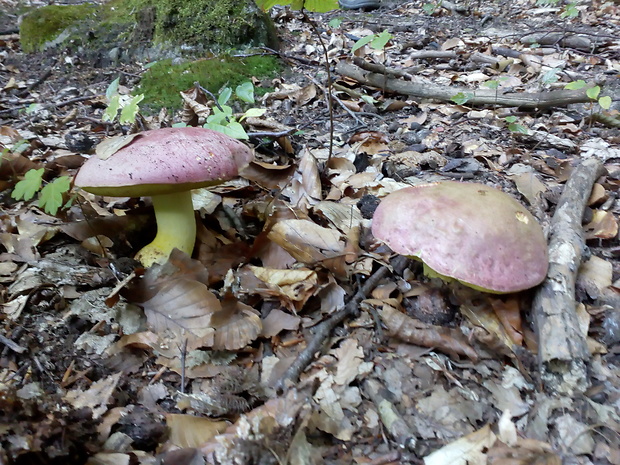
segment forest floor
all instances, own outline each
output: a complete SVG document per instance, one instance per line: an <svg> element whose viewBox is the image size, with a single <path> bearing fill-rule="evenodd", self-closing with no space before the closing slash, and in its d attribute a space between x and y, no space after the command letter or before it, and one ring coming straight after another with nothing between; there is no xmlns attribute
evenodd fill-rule
<svg viewBox="0 0 620 465"><path fill-rule="evenodd" d="M26 55L21 50L16 15L2 15L0 43L0 343L0 464L294 464L620 464L620 123L620 11L616 2L542 4L527 0L470 3L385 2L378 10L308 14L317 30L297 12L277 8L272 14L283 42L279 55L289 65L281 77L252 84L273 88L252 106L267 111L243 122L257 156L240 178L195 195L199 226L195 255L173 254L167 264L143 270L130 257L155 234L149 199L105 198L63 187L104 138L184 122L204 123L209 97L199 87L189 90L184 111L139 115L132 126L102 120L110 84L120 76L119 94L126 95L136 87L147 63L138 62L98 69L67 48ZM547 280L532 289L508 294L488 294L426 276L419 261L402 259L370 233L374 208L386 195L408 186L448 180L480 183L505 191L537 219L549 242L550 265ZM42 167L45 193L30 184L33 200L14 199L16 183ZM316 32L325 45L334 85L331 135L324 51ZM462 232L448 244L465 255L475 239ZM446 204L444 215L457 224L458 214ZM373 33L375 41L357 42Z"/></svg>

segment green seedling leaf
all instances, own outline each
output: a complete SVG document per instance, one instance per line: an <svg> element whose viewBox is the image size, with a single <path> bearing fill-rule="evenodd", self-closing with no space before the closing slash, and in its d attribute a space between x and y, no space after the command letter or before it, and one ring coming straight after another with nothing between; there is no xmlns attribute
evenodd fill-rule
<svg viewBox="0 0 620 465"><path fill-rule="evenodd" d="M562 18L567 18L571 19L576 17L579 15L579 11L576 7L576 3L571 3L567 5L566 5L565 9L560 16Z"/></svg>
<svg viewBox="0 0 620 465"><path fill-rule="evenodd" d="M57 211L63 204L63 194L69 191L70 187L70 178L67 176L61 176L44 186L40 193L39 200L39 207L43 208L45 212L52 215L56 215Z"/></svg>
<svg viewBox="0 0 620 465"><path fill-rule="evenodd" d="M20 154L26 150L30 145L30 144L27 140L23 139L21 139L15 144L11 150L13 154Z"/></svg>
<svg viewBox="0 0 620 465"><path fill-rule="evenodd" d="M512 123L508 125L508 129L512 132L517 133L528 134L529 132L527 128L520 124L514 123Z"/></svg>
<svg viewBox="0 0 620 465"><path fill-rule="evenodd" d="M342 23L342 19L340 18L332 18L334 19L330 20L328 24L330 28L335 29L339 28Z"/></svg>
<svg viewBox="0 0 620 465"><path fill-rule="evenodd" d="M132 124L135 122L137 113L139 112L139 108L138 104L144 99L144 94L140 94L133 97L129 100L125 106L123 106L119 120L120 124Z"/></svg>
<svg viewBox="0 0 620 465"><path fill-rule="evenodd" d="M508 116L504 119L509 123L513 123L517 120L516 116Z"/></svg>
<svg viewBox="0 0 620 465"><path fill-rule="evenodd" d="M233 119L232 112L232 108L226 105L222 105L222 112L218 107L213 108L213 113L207 117L206 123L221 124L225 122L229 121Z"/></svg>
<svg viewBox="0 0 620 465"><path fill-rule="evenodd" d="M559 78L558 78L557 74L559 70L558 68L552 68L543 74L542 79L543 84L548 85L557 82Z"/></svg>
<svg viewBox="0 0 620 465"><path fill-rule="evenodd" d="M581 80L579 80L571 82L564 86L565 89L570 90L578 90L583 88L587 85L585 81Z"/></svg>
<svg viewBox="0 0 620 465"><path fill-rule="evenodd" d="M240 121L242 121L246 118L251 117L259 117L266 113L266 109L253 108L249 108L240 119Z"/></svg>
<svg viewBox="0 0 620 465"><path fill-rule="evenodd" d="M607 110L610 108L612 101L611 97L609 96L603 96L605 97L601 97L598 101L598 103L603 109Z"/></svg>
<svg viewBox="0 0 620 465"><path fill-rule="evenodd" d="M384 30L384 31L374 37L371 42L370 45L373 49L378 50L382 50L393 37L394 36L387 31L388 30Z"/></svg>
<svg viewBox="0 0 620 465"><path fill-rule="evenodd" d="M120 108L120 96L117 94L111 98L107 108L102 116L102 121L112 121L115 119Z"/></svg>
<svg viewBox="0 0 620 465"><path fill-rule="evenodd" d="M487 81L481 85L484 87L486 87L490 89L497 89L499 86L499 81L497 80L489 80L491 81Z"/></svg>
<svg viewBox="0 0 620 465"><path fill-rule="evenodd" d="M362 47L366 45L372 41L376 37L375 34L371 34L360 39L356 42L352 48L353 53Z"/></svg>
<svg viewBox="0 0 620 465"><path fill-rule="evenodd" d="M599 86L595 86L588 89L587 88L586 94L588 97L594 100L596 100L597 99L599 94L600 94L600 90L601 90Z"/></svg>
<svg viewBox="0 0 620 465"><path fill-rule="evenodd" d="M247 81L236 87L235 93L239 99L247 103L255 103L254 96L254 87L251 82Z"/></svg>
<svg viewBox="0 0 620 465"><path fill-rule="evenodd" d="M450 100L459 105L463 105L473 97L473 94L469 93L466 93L460 92L450 98Z"/></svg>
<svg viewBox="0 0 620 465"><path fill-rule="evenodd" d="M106 99L111 102L112 97L117 94L118 94L118 89L120 81L120 77L118 77L110 83L110 84L106 90Z"/></svg>
<svg viewBox="0 0 620 465"><path fill-rule="evenodd" d="M42 179L44 172L44 167L39 169L32 169L25 173L24 178L16 184L11 196L13 199L20 200L25 200L27 201L33 198L36 193L41 189Z"/></svg>
<svg viewBox="0 0 620 465"><path fill-rule="evenodd" d="M427 3L423 5L422 8L425 13L430 16L431 15L436 11L437 7L437 5L433 3Z"/></svg>
<svg viewBox="0 0 620 465"><path fill-rule="evenodd" d="M367 95L363 95L359 98L361 98L361 100L368 104L373 105L378 101L371 96Z"/></svg>
<svg viewBox="0 0 620 465"><path fill-rule="evenodd" d="M203 126L206 128L211 129L220 132L236 139L240 139L245 140L249 139L248 135L242 125L237 122L233 121L226 125L219 124L215 123L208 123Z"/></svg>
<svg viewBox="0 0 620 465"><path fill-rule="evenodd" d="M228 87L225 87L220 93L218 97L218 102L220 106L222 106L226 105L232 94L232 89Z"/></svg>
<svg viewBox="0 0 620 465"><path fill-rule="evenodd" d="M187 124L182 122L176 122L178 123L173 123L172 126L174 128L178 128L187 127Z"/></svg>
<svg viewBox="0 0 620 465"><path fill-rule="evenodd" d="M37 103L32 103L25 109L26 114L33 114L38 112L43 107L41 104Z"/></svg>

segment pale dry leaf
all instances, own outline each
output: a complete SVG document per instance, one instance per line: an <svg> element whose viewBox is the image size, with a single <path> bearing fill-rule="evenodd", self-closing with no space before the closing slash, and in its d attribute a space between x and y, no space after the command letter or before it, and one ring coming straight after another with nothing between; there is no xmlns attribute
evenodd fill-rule
<svg viewBox="0 0 620 465"><path fill-rule="evenodd" d="M334 379L335 383L345 386L350 384L359 375L359 368L364 359L364 352L362 347L358 346L357 341L351 337L342 342L339 348L333 350L334 355L338 358L337 370Z"/></svg>
<svg viewBox="0 0 620 465"><path fill-rule="evenodd" d="M64 399L73 406L76 410L85 407L89 407L92 411L93 419L99 419L107 410L107 403L111 401L115 390L122 374L121 372L111 375L92 384L88 390L84 391L77 389L67 392Z"/></svg>
<svg viewBox="0 0 620 465"><path fill-rule="evenodd" d="M141 137L140 132L135 134L115 136L104 140L99 143L96 147L96 154L101 160L106 160L117 152L124 147L130 144L136 137Z"/></svg>
<svg viewBox="0 0 620 465"><path fill-rule="evenodd" d="M340 231L344 234L347 235L351 229L359 227L362 220L363 219L359 209L356 205L348 205L342 202L322 201L312 207L315 213L319 213Z"/></svg>
<svg viewBox="0 0 620 465"><path fill-rule="evenodd" d="M312 264L341 255L344 251L345 245L340 233L334 230L322 227L308 220L304 220L291 219L281 221L276 224L268 234L268 238L279 245L300 262L308 264Z"/></svg>
<svg viewBox="0 0 620 465"><path fill-rule="evenodd" d="M516 186L518 191L525 197L530 205L536 205L540 197L547 189L545 185L539 178L537 174L532 169L531 171L518 174L514 174L510 176Z"/></svg>
<svg viewBox="0 0 620 465"><path fill-rule="evenodd" d="M169 443L182 448L191 447L199 447L212 439L217 435L223 433L230 424L226 421L215 421L208 418L185 414L166 414L166 421L170 434Z"/></svg>
<svg viewBox="0 0 620 465"><path fill-rule="evenodd" d="M486 452L493 444L496 438L489 425L485 425L484 427L443 447L424 458L424 465L486 465L487 461Z"/></svg>
<svg viewBox="0 0 620 465"><path fill-rule="evenodd" d="M592 255L589 259L581 264L577 277L577 283L588 289L590 285L595 287L599 293L606 288L612 286L613 272L613 267L612 263L596 256Z"/></svg>
<svg viewBox="0 0 620 465"><path fill-rule="evenodd" d="M588 224L584 226L585 236L586 239L612 239L618 236L618 223L613 213L609 211L601 210L594 210L592 220Z"/></svg>

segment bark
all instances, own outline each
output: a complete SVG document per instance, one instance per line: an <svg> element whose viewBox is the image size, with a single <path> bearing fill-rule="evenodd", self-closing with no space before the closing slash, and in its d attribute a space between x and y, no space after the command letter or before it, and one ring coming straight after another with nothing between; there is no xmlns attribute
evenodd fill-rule
<svg viewBox="0 0 620 465"><path fill-rule="evenodd" d="M583 392L588 386L586 369L589 357L586 341L586 334L580 330L576 312L575 283L583 252L586 248L582 224L582 217L595 180L603 174L604 168L599 160L592 158L586 160L574 170L566 184L551 221L551 234L548 248L550 265L546 280L537 291L533 304L533 311L539 348L539 359L542 383L547 391L569 394L576 392Z"/></svg>

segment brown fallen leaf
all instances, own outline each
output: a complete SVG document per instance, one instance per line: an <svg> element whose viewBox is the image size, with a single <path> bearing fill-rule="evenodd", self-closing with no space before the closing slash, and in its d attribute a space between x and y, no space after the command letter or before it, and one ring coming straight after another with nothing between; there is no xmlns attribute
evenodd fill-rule
<svg viewBox="0 0 620 465"><path fill-rule="evenodd" d="M240 302L231 295L227 295L221 303L222 310L215 312L211 318L211 326L215 329L214 341L212 347L216 350L238 350L248 345L258 337L262 330L262 323L259 315L255 312L253 308Z"/></svg>
<svg viewBox="0 0 620 465"><path fill-rule="evenodd" d="M586 239L614 239L618 234L618 223L612 212L601 210L594 210L592 220L588 224L584 226L585 236Z"/></svg>
<svg viewBox="0 0 620 465"><path fill-rule="evenodd" d="M452 354L464 355L475 361L479 358L474 349L466 342L462 334L458 331L448 328L424 324L402 313L396 308L390 305L383 304L382 308L379 313L383 322L387 328L389 335L409 343L440 350Z"/></svg>

